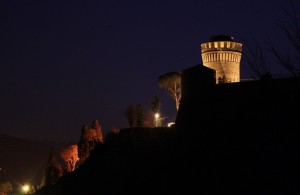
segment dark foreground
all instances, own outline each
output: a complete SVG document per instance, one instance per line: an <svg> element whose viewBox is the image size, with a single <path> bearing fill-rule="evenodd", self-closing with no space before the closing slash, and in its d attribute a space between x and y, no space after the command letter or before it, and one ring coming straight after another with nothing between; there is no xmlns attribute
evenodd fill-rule
<svg viewBox="0 0 300 195"><path fill-rule="evenodd" d="M299 80L293 81L274 82L250 84L246 86L234 85L215 88L206 95L195 95L183 98L177 117L176 126L172 128L139 128L121 129L120 133L108 136L104 143L95 148L88 160L74 172L65 176L55 185L42 188L37 194L167 194L284 194L300 194L300 133L297 129L299 125Z"/></svg>

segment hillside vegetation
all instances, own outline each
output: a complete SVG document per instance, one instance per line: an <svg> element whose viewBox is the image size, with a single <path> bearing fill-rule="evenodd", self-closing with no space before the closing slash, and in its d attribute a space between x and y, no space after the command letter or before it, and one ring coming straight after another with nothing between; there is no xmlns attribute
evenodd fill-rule
<svg viewBox="0 0 300 195"><path fill-rule="evenodd" d="M98 145L84 164L73 172L62 177L56 185L45 187L38 191L37 194L299 194L300 171L299 167L300 161L300 134L298 130L299 92L300 83L299 79L283 79L218 85L206 91L199 91L191 96L182 98L176 121L176 125L172 128L137 128L121 129L119 134L110 134L103 143Z"/></svg>

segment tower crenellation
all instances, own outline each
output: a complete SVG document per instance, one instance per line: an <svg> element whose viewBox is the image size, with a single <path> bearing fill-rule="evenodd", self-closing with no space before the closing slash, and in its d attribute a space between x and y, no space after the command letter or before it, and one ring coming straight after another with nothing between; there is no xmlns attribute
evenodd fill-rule
<svg viewBox="0 0 300 195"><path fill-rule="evenodd" d="M211 37L209 42L201 44L201 53L202 57L203 65L212 69L216 70L216 84L223 83L240 82L240 64L242 52L242 44L237 42L233 42L233 37L225 35L219 35Z"/></svg>

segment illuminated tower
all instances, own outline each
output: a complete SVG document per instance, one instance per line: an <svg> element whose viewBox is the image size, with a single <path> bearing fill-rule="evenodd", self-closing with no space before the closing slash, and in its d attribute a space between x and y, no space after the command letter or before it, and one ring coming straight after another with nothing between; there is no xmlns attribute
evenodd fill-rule
<svg viewBox="0 0 300 195"><path fill-rule="evenodd" d="M204 66L208 67L212 69L216 70L216 83L223 83L240 82L240 63L242 52L242 44L233 41L233 37L225 35L219 35L211 37L209 42L201 44L202 61Z"/></svg>

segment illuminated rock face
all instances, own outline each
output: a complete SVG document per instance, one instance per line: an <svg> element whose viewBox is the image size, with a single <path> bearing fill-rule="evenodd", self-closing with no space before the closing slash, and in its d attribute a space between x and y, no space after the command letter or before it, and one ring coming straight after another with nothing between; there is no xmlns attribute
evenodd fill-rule
<svg viewBox="0 0 300 195"><path fill-rule="evenodd" d="M228 36L224 35L219 35L211 37L209 42L201 44L202 59L203 65L212 69L216 70L216 83L223 83L240 82L240 64L242 52L242 44L233 41L233 37Z"/></svg>

